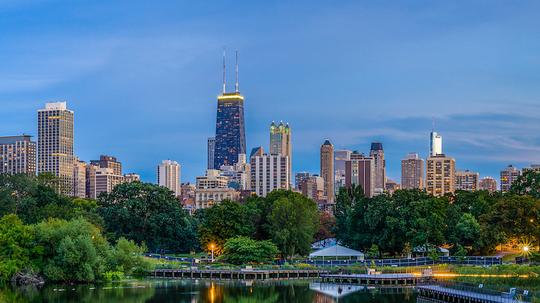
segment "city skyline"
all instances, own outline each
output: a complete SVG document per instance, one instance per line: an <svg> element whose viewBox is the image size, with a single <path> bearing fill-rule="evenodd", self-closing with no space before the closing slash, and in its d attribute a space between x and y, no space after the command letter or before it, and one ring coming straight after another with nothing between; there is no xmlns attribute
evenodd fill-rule
<svg viewBox="0 0 540 303"><path fill-rule="evenodd" d="M148 39L163 25L147 20L130 32L120 19L89 31L88 35L78 38L81 28L58 34L54 30L71 19L52 20L58 14L65 14L85 25L65 7L55 13L53 1L45 4L1 5L0 16L7 27L0 50L7 54L8 63L0 68L0 74L6 79L0 87L0 126L3 136L30 134L37 140L35 112L47 102L67 101L70 109L75 111L75 154L83 160L90 160L101 154L111 154L121 159L127 171L140 172L144 181L155 182L155 164L164 159L176 159L183 167L184 180L193 182L205 170L207 138L213 136L215 123L215 99L220 90L221 74L220 55L224 44L231 50L238 48L242 57L242 94L246 97L245 110L247 151L256 146L266 146L268 125L273 119L288 121L295 130L293 146L294 171L319 172L319 144L328 137L337 150L348 149L368 153L370 142L379 141L384 144L388 178L396 181L400 180L400 161L408 152L418 152L425 160L429 151L429 133L434 115L436 123L435 130L444 137L444 153L456 159L456 169L468 169L498 179L499 172L510 164L520 168L540 162L538 78L534 73L538 68L537 42L523 42L525 37L540 28L530 6L517 4L503 9L496 4L487 8L472 4L471 11L485 10L481 21L464 15L459 21L468 26L466 31L452 22L451 13L457 8L450 4L428 5L423 9L410 4L388 6L382 11L379 5L346 3L331 8L319 3L310 8L315 18L299 12L299 5L272 4L267 12L268 16L255 21L257 4L248 5L240 10L253 17L227 24L221 30L209 29L191 32L188 26L207 21L225 7L218 4L213 11L204 5L195 5L193 16L182 27L173 22L165 38L157 36L159 49L154 52L140 44L129 50L130 44ZM38 22L52 21L40 29L53 38L47 43L37 43L32 39L44 37L18 22L26 14L35 14L50 10L50 17ZM293 15L311 28L292 27L294 34L311 33L293 44L292 35L284 35L286 26L297 23L286 18ZM385 28L384 23L397 16L405 29L419 33L413 41L398 37L399 31L392 22ZM335 34L338 43L332 48L324 47L306 53L316 42ZM254 39L247 27L260 23L264 39ZM273 34L263 29L275 15L279 17ZM170 18L177 16L151 6L148 14L164 14ZM352 11L340 21L332 17L346 10ZM284 49L264 48L271 41ZM358 21L353 13L364 14L366 21ZM27 54L34 49L39 65ZM358 29L360 38L351 39L350 34ZM140 18L144 15L136 10L130 15ZM404 54L392 53L391 48L399 48ZM115 34L126 39L111 40ZM211 43L211 38L228 33ZM6 43L17 37L19 43ZM314 33L311 26L323 30ZM367 112L360 122L357 116Z"/></svg>

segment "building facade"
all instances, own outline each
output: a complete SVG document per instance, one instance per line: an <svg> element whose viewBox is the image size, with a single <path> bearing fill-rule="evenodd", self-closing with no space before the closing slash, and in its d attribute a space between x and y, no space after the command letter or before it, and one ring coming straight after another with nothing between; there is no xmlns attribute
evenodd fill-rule
<svg viewBox="0 0 540 303"><path fill-rule="evenodd" d="M121 176L122 174L122 166L121 162L118 161L116 157L105 155L100 155L100 156L99 160L91 160L90 163L97 166L101 168L110 168L112 169L114 174Z"/></svg>
<svg viewBox="0 0 540 303"><path fill-rule="evenodd" d="M314 175L316 176L311 176L306 178L302 180L300 186L302 194L307 197L317 202L324 200L324 178Z"/></svg>
<svg viewBox="0 0 540 303"><path fill-rule="evenodd" d="M345 186L350 188L352 185L361 186L365 196L368 197L373 197L375 194L375 160L371 157L367 157L364 155L354 151L351 155L351 160L345 162L345 167L346 171L345 176Z"/></svg>
<svg viewBox="0 0 540 303"><path fill-rule="evenodd" d="M501 191L503 192L507 192L511 190L512 185L517 179L521 174L521 171L517 168L511 165L510 165L500 172L500 181Z"/></svg>
<svg viewBox="0 0 540 303"><path fill-rule="evenodd" d="M482 190L486 190L490 192L494 192L497 191L497 183L495 179L491 177L485 177L481 179L479 183L479 189Z"/></svg>
<svg viewBox="0 0 540 303"><path fill-rule="evenodd" d="M214 168L218 168L224 165L235 165L238 161L238 154L246 154L245 124L244 121L244 98L239 92L229 93L224 93L218 97L216 128L214 155Z"/></svg>
<svg viewBox="0 0 540 303"><path fill-rule="evenodd" d="M136 182L140 182L141 180L141 178L139 174L133 173L126 173L128 174L124 174L124 182L127 183Z"/></svg>
<svg viewBox="0 0 540 303"><path fill-rule="evenodd" d="M215 157L214 155L215 149L215 137L209 137L207 141L207 169L212 169L216 168L214 166Z"/></svg>
<svg viewBox="0 0 540 303"><path fill-rule="evenodd" d="M310 177L311 177L311 173L307 172L297 172L295 175L295 189L299 191L301 191L302 182L306 179Z"/></svg>
<svg viewBox="0 0 540 303"><path fill-rule="evenodd" d="M424 160L416 153L409 153L401 162L401 189L424 189Z"/></svg>
<svg viewBox="0 0 540 303"><path fill-rule="evenodd" d="M87 163L76 158L73 165L73 197L86 198L86 177Z"/></svg>
<svg viewBox="0 0 540 303"><path fill-rule="evenodd" d="M383 148L382 143L378 142L372 142L370 150L370 157L374 158L375 172L375 191L379 193L385 192L386 184L386 168Z"/></svg>
<svg viewBox="0 0 540 303"><path fill-rule="evenodd" d="M479 188L479 173L470 171L468 170L464 170L466 171L456 171L455 176L456 181L455 182L455 189L457 190L470 191L477 191Z"/></svg>
<svg viewBox="0 0 540 303"><path fill-rule="evenodd" d="M454 159L443 154L436 154L438 155L428 157L426 168L426 188L427 192L435 196L442 196L448 193L453 193L455 190L455 161Z"/></svg>
<svg viewBox="0 0 540 303"><path fill-rule="evenodd" d="M329 140L325 140L325 142L321 145L320 150L320 175L324 180L324 189L323 194L325 198L324 199L329 203L334 202L334 198L335 192L334 188L335 184L334 155L334 147Z"/></svg>
<svg viewBox="0 0 540 303"><path fill-rule="evenodd" d="M438 155L443 154L442 140L442 136L433 130L430 134L430 156L433 157Z"/></svg>
<svg viewBox="0 0 540 303"><path fill-rule="evenodd" d="M255 192L259 196L264 197L269 193L275 190L282 189L286 190L290 188L291 178L289 174L290 170L288 166L289 162L287 156L255 153L250 159L251 175L251 190ZM262 148L260 148L259 152L263 152Z"/></svg>
<svg viewBox="0 0 540 303"><path fill-rule="evenodd" d="M58 102L56 103L46 103L45 108L38 110L38 148L37 153L38 157L37 166L37 170L38 174L45 173L50 173L57 177L58 181L58 191L68 195L73 195L73 173L74 153L73 149L74 143L74 135L73 131L74 121L74 112L67 108L66 102Z"/></svg>
<svg viewBox="0 0 540 303"><path fill-rule="evenodd" d="M95 172L95 181L93 182L95 185L95 198L99 197L100 193L108 193L112 192L115 187L120 184L124 183L124 179L123 175L117 175L115 169L110 167L108 168L102 167L98 167Z"/></svg>
<svg viewBox="0 0 540 303"><path fill-rule="evenodd" d="M335 170L334 192L337 193L341 187L345 187L345 162L350 160L350 158L352 151L348 150L334 150L334 172Z"/></svg>
<svg viewBox="0 0 540 303"><path fill-rule="evenodd" d="M277 126L273 121L270 126L270 155L280 155L288 157L289 165L289 175L292 176L292 152L291 129L288 124L289 123L285 124L281 121Z"/></svg>
<svg viewBox="0 0 540 303"><path fill-rule="evenodd" d="M179 163L175 161L167 160L163 160L157 167L157 181L158 185L163 186L167 188L173 192L176 197L180 196L181 192L180 183L181 185L181 168Z"/></svg>
<svg viewBox="0 0 540 303"><path fill-rule="evenodd" d="M36 143L31 140L31 136L27 135L22 135L20 136L12 136L0 137L0 174L25 174L29 176L36 176Z"/></svg>

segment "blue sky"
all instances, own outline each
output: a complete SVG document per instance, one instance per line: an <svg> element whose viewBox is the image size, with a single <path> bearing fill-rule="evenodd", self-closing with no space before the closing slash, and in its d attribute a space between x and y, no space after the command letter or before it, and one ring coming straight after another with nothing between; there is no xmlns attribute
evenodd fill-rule
<svg viewBox="0 0 540 303"><path fill-rule="evenodd" d="M224 46L229 50L231 67L235 48L240 51L240 89L246 98L245 109L248 148L268 145L268 126L272 120L289 122L293 131L293 170L319 172L319 145L328 137L336 147L368 152L371 141L382 141L387 157L388 177L400 180L400 158L413 150L426 157L432 116L443 139L444 152L456 158L458 168L475 170L497 178L499 170L510 163L521 167L540 162L540 4L536 1L124 1L0 0L0 135L36 134L36 110L46 102L66 100L75 113L75 150L80 159L89 160L104 154L116 155L123 163L126 172L139 172L145 181L155 181L155 167L162 159L174 159L182 164L182 181L189 181L204 173L206 161L206 139L215 132L216 97L221 87L221 54Z"/></svg>

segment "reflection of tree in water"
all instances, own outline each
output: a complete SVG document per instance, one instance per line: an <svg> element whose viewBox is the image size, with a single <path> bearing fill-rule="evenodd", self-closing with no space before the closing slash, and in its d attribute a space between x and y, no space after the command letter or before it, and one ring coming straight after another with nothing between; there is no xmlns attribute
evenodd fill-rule
<svg viewBox="0 0 540 303"><path fill-rule="evenodd" d="M39 290L35 288L5 288L0 291L0 302L12 303L43 303L47 302L76 303L91 303L95 302L106 303L144 303L153 296L155 291L153 287L137 288L132 285L119 285L99 287L92 289L92 285L67 285L55 286L49 285Z"/></svg>

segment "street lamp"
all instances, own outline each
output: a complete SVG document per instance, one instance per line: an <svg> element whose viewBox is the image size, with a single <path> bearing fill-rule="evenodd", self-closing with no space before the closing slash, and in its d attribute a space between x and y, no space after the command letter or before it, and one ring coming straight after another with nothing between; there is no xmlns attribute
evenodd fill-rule
<svg viewBox="0 0 540 303"><path fill-rule="evenodd" d="M530 248L530 247L526 245L525 247L524 245L522 249L524 253L528 253Z"/></svg>
<svg viewBox="0 0 540 303"><path fill-rule="evenodd" d="M211 261L213 264L214 260L214 251L215 247L214 243L212 243L210 244L211 254Z"/></svg>

